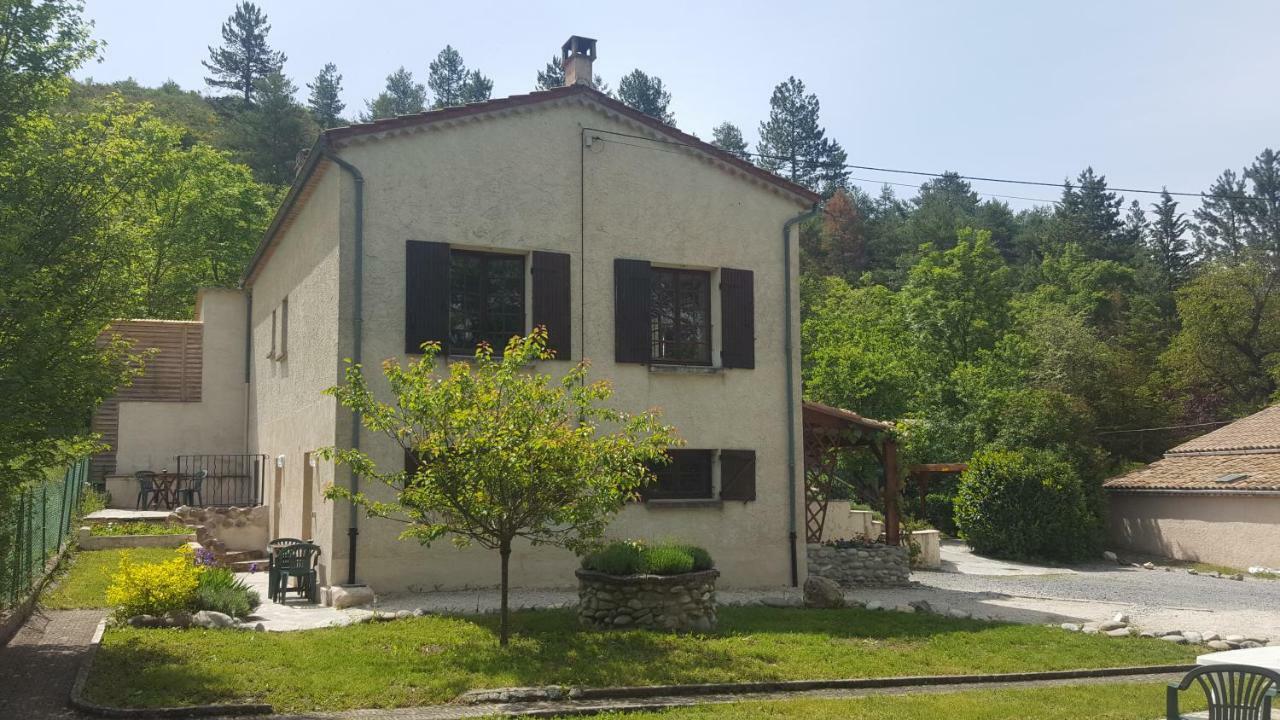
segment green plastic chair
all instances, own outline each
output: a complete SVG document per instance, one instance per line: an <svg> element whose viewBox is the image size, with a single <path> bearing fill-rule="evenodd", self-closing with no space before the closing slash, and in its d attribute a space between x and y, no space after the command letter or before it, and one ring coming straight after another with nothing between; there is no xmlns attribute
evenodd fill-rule
<svg viewBox="0 0 1280 720"><path fill-rule="evenodd" d="M1200 686L1208 701L1208 720L1270 720L1272 701L1280 684L1280 672L1260 667L1240 664L1216 664L1199 666L1188 673L1180 683L1170 683L1167 690L1167 720L1183 720L1179 707L1179 692L1189 689L1194 682Z"/></svg>
<svg viewBox="0 0 1280 720"><path fill-rule="evenodd" d="M298 543L281 547L273 553L272 558L277 583L275 597L276 602L283 602L291 589L314 603L318 601L318 588L316 567L321 550L318 545L307 543ZM293 588L289 587L290 578L297 578L297 583Z"/></svg>
<svg viewBox="0 0 1280 720"><path fill-rule="evenodd" d="M275 601L277 596L279 583L274 560L275 552L282 548L293 545L304 544L304 540L293 538L277 538L270 541L267 546L268 561L267 565L268 575L268 600Z"/></svg>

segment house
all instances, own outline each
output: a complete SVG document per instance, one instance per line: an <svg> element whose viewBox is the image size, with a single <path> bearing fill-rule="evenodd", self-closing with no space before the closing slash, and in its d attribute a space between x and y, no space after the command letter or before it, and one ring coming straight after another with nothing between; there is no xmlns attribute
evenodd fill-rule
<svg viewBox="0 0 1280 720"><path fill-rule="evenodd" d="M635 410L657 407L686 441L644 502L628 506L609 528L611 537L680 538L709 548L728 587L793 585L804 580L802 451L799 385L797 223L819 196L627 106L591 87L595 41L574 36L563 48L567 82L564 87L325 131L301 163L294 183L244 274L237 321L245 336L203 363L241 372L235 383L245 402L241 421L216 421L245 434L239 457L265 459L264 490L273 536L310 537L322 547L321 584L365 583L378 590L465 588L497 584L498 558L480 549L459 550L446 541L425 549L400 539L398 523L365 518L345 503L324 499L325 486L358 482L344 469L316 460L316 448L357 444L382 465L403 463L399 447L363 431L323 390L340 382L348 357L374 368L385 358L412 359L426 340L441 341L450 356L467 356L482 340L500 348L510 336L544 325L557 356L545 369L560 374L583 357L592 361L592 376L612 379L618 407ZM560 549L519 547L512 557L512 584L527 587L570 584L577 558ZM386 387L377 371L370 374L375 390ZM140 468L116 465L117 476ZM203 336L215 335L205 315ZM253 459L243 477L259 471Z"/></svg>
<svg viewBox="0 0 1280 720"><path fill-rule="evenodd" d="M1104 483L1109 502L1109 536L1115 547L1190 561L1199 561L1241 568L1252 566L1280 567L1280 405L1275 405L1169 450L1160 461Z"/></svg>

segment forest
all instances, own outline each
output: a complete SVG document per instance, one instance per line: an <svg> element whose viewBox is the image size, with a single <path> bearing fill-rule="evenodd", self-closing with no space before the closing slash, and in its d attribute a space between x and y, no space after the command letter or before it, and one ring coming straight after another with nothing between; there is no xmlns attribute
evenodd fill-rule
<svg viewBox="0 0 1280 720"><path fill-rule="evenodd" d="M753 148L730 122L706 130L718 147L819 192L827 199L801 232L804 396L898 423L910 462L961 462L992 448L1034 449L1069 465L1090 486L1187 438L1274 401L1280 379L1280 156L1266 147L1253 158L1222 158L1224 170L1195 196L1111 190L1101 169L1085 166L1061 183L1056 200L1016 212L1003 198L981 195L961 173L936 173L902 193L889 184L872 193L852 178L847 151L822 128L820 99L793 76L775 86ZM221 28L222 44L209 48L205 88L71 79L71 73L103 52L76 1L0 1L0 95L0 296L0 388L14 410L0 420L0 491L85 451L87 413L134 373L143 359L122 343L99 343L100 330L115 317L189 318L197 287L234 285L292 177L297 155L325 128L490 98L494 82L448 45L422 67L422 58L388 71L385 88L358 109L343 105L341 69L326 63L300 88L286 72L288 57L270 46L270 21L253 3L241 2ZM610 83L597 76L595 86L644 113L677 124L663 80L637 68ZM529 71L529 91L563 83L563 68L555 57ZM950 520L945 488L930 519L941 526Z"/></svg>

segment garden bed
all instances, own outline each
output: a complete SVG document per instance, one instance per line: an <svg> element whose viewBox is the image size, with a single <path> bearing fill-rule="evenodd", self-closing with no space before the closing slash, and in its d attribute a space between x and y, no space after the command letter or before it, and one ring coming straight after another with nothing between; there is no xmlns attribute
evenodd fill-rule
<svg viewBox="0 0 1280 720"><path fill-rule="evenodd" d="M98 523L80 528L77 543L80 549L89 551L98 550L140 548L174 548L196 540L196 532L190 528L182 525L145 522L114 522L110 523Z"/></svg>
<svg viewBox="0 0 1280 720"><path fill-rule="evenodd" d="M638 628L655 629L680 632L713 630L716 624L715 582L720 573L716 570L708 570L664 576L654 575L619 576L584 570L576 571L579 582L579 622L587 627L612 630Z"/></svg>
<svg viewBox="0 0 1280 720"><path fill-rule="evenodd" d="M719 610L719 629L703 635L678 635L635 630L604 634L579 629L573 611L515 612L511 647L502 650L496 641L497 616L436 616L289 633L115 629L108 630L85 689L87 699L106 705L146 707L253 701L270 703L277 712L409 706L446 702L471 689L537 685L610 686L1008 672L1190 663L1199 650L1155 640L1107 638L1065 633L1056 628L997 624L920 614L874 612L859 609L817 610L730 607Z"/></svg>

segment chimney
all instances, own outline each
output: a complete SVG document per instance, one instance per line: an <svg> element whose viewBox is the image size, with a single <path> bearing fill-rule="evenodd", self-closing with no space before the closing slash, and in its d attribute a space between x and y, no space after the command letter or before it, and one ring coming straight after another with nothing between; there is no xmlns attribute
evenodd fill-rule
<svg viewBox="0 0 1280 720"><path fill-rule="evenodd" d="M593 87L593 62L596 57L596 40L575 35L570 37L562 47L562 60L566 87L578 84Z"/></svg>

